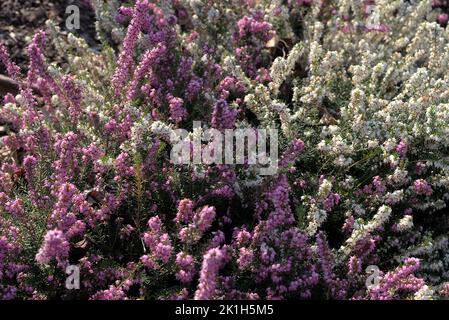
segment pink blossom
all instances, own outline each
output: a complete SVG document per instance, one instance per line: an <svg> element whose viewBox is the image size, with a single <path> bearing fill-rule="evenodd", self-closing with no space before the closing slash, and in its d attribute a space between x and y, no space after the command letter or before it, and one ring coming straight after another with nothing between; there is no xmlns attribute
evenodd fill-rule
<svg viewBox="0 0 449 320"><path fill-rule="evenodd" d="M44 238L44 242L36 257L37 262L41 264L48 264L51 260L56 259L58 263L65 261L68 257L70 246L64 234L59 230L55 229L55 230L48 231Z"/></svg>
<svg viewBox="0 0 449 320"><path fill-rule="evenodd" d="M428 196L432 195L433 191L432 187L428 184L428 182L422 179L419 179L415 181L413 187L414 191L419 195L424 195Z"/></svg>
<svg viewBox="0 0 449 320"><path fill-rule="evenodd" d="M228 260L227 251L227 247L220 248L215 248L211 249L204 255L203 260L198 287L194 297L195 300L207 300L212 299L216 295L217 285L217 278L219 271Z"/></svg>

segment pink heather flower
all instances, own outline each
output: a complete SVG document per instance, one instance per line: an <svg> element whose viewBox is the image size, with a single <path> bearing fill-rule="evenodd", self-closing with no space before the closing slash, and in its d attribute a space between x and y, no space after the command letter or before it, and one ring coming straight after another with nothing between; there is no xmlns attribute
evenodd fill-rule
<svg viewBox="0 0 449 320"><path fill-rule="evenodd" d="M162 261L164 263L168 263L169 259L170 260L173 249L169 236L166 232L165 234L161 235L159 239L159 241L154 248L154 256L158 259Z"/></svg>
<svg viewBox="0 0 449 320"><path fill-rule="evenodd" d="M251 233L246 230L239 230L235 233L234 237L236 242L237 247L239 247L243 246L247 244L251 241L252 237Z"/></svg>
<svg viewBox="0 0 449 320"><path fill-rule="evenodd" d="M378 194L382 194L386 192L386 190L385 186L382 181L380 177L379 176L375 176L373 179L373 185L376 190L376 191Z"/></svg>
<svg viewBox="0 0 449 320"><path fill-rule="evenodd" d="M194 218L196 225L197 228L203 233L208 230L211 226L215 218L216 214L215 208L213 207L205 206L205 207L200 210L200 211L196 213Z"/></svg>
<svg viewBox="0 0 449 320"><path fill-rule="evenodd" d="M382 277L378 286L370 290L369 292L371 299L378 300L388 300L398 298L397 293L400 292L409 292L413 293L419 290L425 283L423 279L417 278L412 274L420 269L420 260L415 258L407 258L404 265L391 272L389 272Z"/></svg>
<svg viewBox="0 0 449 320"><path fill-rule="evenodd" d="M286 167L293 164L299 155L303 152L305 145L303 141L299 139L298 139L291 141L289 148L285 151L279 164L281 168L282 167Z"/></svg>
<svg viewBox="0 0 449 320"><path fill-rule="evenodd" d="M193 79L188 83L185 94L185 98L188 102L192 102L199 94L201 90L202 86L202 84L200 80L196 79Z"/></svg>
<svg viewBox="0 0 449 320"><path fill-rule="evenodd" d="M439 23L443 26L447 25L449 19L449 15L445 13L438 15L438 23Z"/></svg>
<svg viewBox="0 0 449 320"><path fill-rule="evenodd" d="M59 264L68 258L70 246L65 236L62 231L56 229L47 232L45 236L43 245L36 256L36 261L41 264L48 264L51 260L56 259Z"/></svg>
<svg viewBox="0 0 449 320"><path fill-rule="evenodd" d="M313 2L313 0L297 0L298 7L299 6L310 6Z"/></svg>
<svg viewBox="0 0 449 320"><path fill-rule="evenodd" d="M0 44L0 62L2 62L6 68L7 71L9 75L14 81L19 82L20 80L20 69L16 64L11 61L7 48L2 44Z"/></svg>
<svg viewBox="0 0 449 320"><path fill-rule="evenodd" d="M158 216L157 216L150 218L150 220L148 221L148 225L150 229L153 233L157 233L161 232L162 228L162 222Z"/></svg>
<svg viewBox="0 0 449 320"><path fill-rule="evenodd" d="M19 241L20 230L14 226L11 222L5 219L0 216L0 288L0 299L4 300L9 299L14 299L17 292L12 289L12 291L5 290L6 285L11 281L15 281L17 275L22 272L25 266L20 265L15 262L20 253L21 254L23 249Z"/></svg>
<svg viewBox="0 0 449 320"><path fill-rule="evenodd" d="M214 207L205 206L201 210L197 210L194 214L193 218L193 222L186 227L181 228L178 234L179 238L182 242L195 242L201 239L203 235L211 226L216 216L216 212Z"/></svg>
<svg viewBox="0 0 449 320"><path fill-rule="evenodd" d="M91 297L91 300L127 300L127 299L126 295L122 289L112 285L109 288L109 289L97 292L96 294Z"/></svg>
<svg viewBox="0 0 449 320"><path fill-rule="evenodd" d="M444 6L446 4L446 0L432 0L431 3L433 8L436 8Z"/></svg>
<svg viewBox="0 0 449 320"><path fill-rule="evenodd" d="M428 196L432 195L433 191L432 187L426 181L422 179L419 179L415 181L413 187L414 191L419 195L424 195Z"/></svg>
<svg viewBox="0 0 449 320"><path fill-rule="evenodd" d="M90 161L94 163L102 157L104 156L104 152L94 143L92 143L87 147L81 149L83 155L82 157L83 163L86 163Z"/></svg>
<svg viewBox="0 0 449 320"><path fill-rule="evenodd" d="M77 221L77 217L73 211L78 212L78 211L88 217L90 207L85 201L84 197L82 196L74 185L69 183L65 183L57 187L55 191L57 194L57 201L53 207L53 211L50 217L50 222L56 226L58 230L64 231L64 236L68 239L70 238L70 234L66 232L75 225ZM75 232L75 227L71 230Z"/></svg>
<svg viewBox="0 0 449 320"><path fill-rule="evenodd" d="M369 195L373 193L372 189L372 185L370 183L369 185L365 185L361 190L357 190L356 193L356 195L363 195L361 194Z"/></svg>
<svg viewBox="0 0 449 320"><path fill-rule="evenodd" d="M269 70L265 68L259 68L258 72L257 70L257 75L255 79L257 82L261 83L266 84L272 81L271 75Z"/></svg>
<svg viewBox="0 0 449 320"><path fill-rule="evenodd" d="M30 65L28 73L28 87L31 88L33 83L41 79L41 83L40 88L44 87L49 89L68 105L70 102L66 96L63 91L52 76L48 73L47 68L42 50L44 48L46 40L46 35L43 31L39 31L34 37L28 48L30 59ZM30 98L27 98L28 101Z"/></svg>
<svg viewBox="0 0 449 320"><path fill-rule="evenodd" d="M179 252L176 256L176 263L180 268L184 269L188 268L192 266L194 262L194 258L190 255L187 254L183 252Z"/></svg>
<svg viewBox="0 0 449 320"><path fill-rule="evenodd" d="M81 115L82 111L81 105L82 101L82 92L81 88L77 85L74 77L69 75L65 75L61 80L65 95L68 99L69 104L68 108L69 114L71 118L70 119L73 123L77 123L78 120Z"/></svg>
<svg viewBox="0 0 449 320"><path fill-rule="evenodd" d="M35 167L37 165L38 161L36 157L31 155L28 155L24 158L23 163L24 167L29 170L32 171Z"/></svg>
<svg viewBox="0 0 449 320"><path fill-rule="evenodd" d="M124 152L122 152L116 159L114 164L116 169L117 175L119 177L132 177L134 174L134 170L132 166L131 159L128 153Z"/></svg>
<svg viewBox="0 0 449 320"><path fill-rule="evenodd" d="M8 195L5 194L7 193L1 192L0 193L0 203L1 205L5 205L6 202L10 200L9 199Z"/></svg>
<svg viewBox="0 0 449 320"><path fill-rule="evenodd" d="M348 263L348 274L353 275L357 275L361 273L362 271L362 263L361 259L356 256L351 256Z"/></svg>
<svg viewBox="0 0 449 320"><path fill-rule="evenodd" d="M291 225L295 220L291 209L289 197L291 190L289 183L288 183L286 175L281 175L272 190L266 194L266 198L273 204L273 209L270 213L267 220L266 225L266 231L269 232L277 228Z"/></svg>
<svg viewBox="0 0 449 320"><path fill-rule="evenodd" d="M140 259L140 260L145 267L149 269L157 270L159 267L154 261L152 257L149 255L143 255Z"/></svg>
<svg viewBox="0 0 449 320"><path fill-rule="evenodd" d="M120 232L120 236L122 240L124 240L129 239L130 235L135 231L135 228L132 226L128 224L127 225L122 228L121 228Z"/></svg>
<svg viewBox="0 0 449 320"><path fill-rule="evenodd" d="M353 32L355 28L354 28L352 24L348 22L345 22L344 26L341 29L342 32L345 33L349 33Z"/></svg>
<svg viewBox="0 0 449 320"><path fill-rule="evenodd" d="M263 41L267 42L274 37L274 33L272 30L272 25L269 23L262 20L257 14L256 17L250 17L246 16L239 20L237 24L238 30L238 36L241 40L249 35L255 34L259 37L261 37Z"/></svg>
<svg viewBox="0 0 449 320"><path fill-rule="evenodd" d="M351 232L354 226L355 222L355 220L353 216L349 216L348 219L347 217L342 228L344 232L348 233Z"/></svg>
<svg viewBox="0 0 449 320"><path fill-rule="evenodd" d="M137 93L140 81L144 78L154 65L157 65L161 63L161 61L167 50L165 46L159 43L158 46L152 49L147 51L143 56L140 63L136 69L131 83L128 88L127 99L130 101L134 99Z"/></svg>
<svg viewBox="0 0 449 320"><path fill-rule="evenodd" d="M190 228L186 227L185 227L181 229L178 234L179 239L183 242L188 242L192 237L191 233L192 233Z"/></svg>
<svg viewBox="0 0 449 320"><path fill-rule="evenodd" d="M17 200L12 200L5 203L5 209L14 216L17 217L23 216L24 212L23 204L23 200L21 199L15 199Z"/></svg>
<svg viewBox="0 0 449 320"><path fill-rule="evenodd" d="M176 256L176 263L177 265L181 270L176 273L176 277L180 282L185 283L190 283L193 279L195 272L194 259L192 256L187 254L183 252L179 252Z"/></svg>
<svg viewBox="0 0 449 320"><path fill-rule="evenodd" d="M212 238L209 242L207 248L209 249L223 245L225 242L225 234L220 230L218 231L216 231L212 232L213 237Z"/></svg>
<svg viewBox="0 0 449 320"><path fill-rule="evenodd" d="M261 54L265 48L265 44L274 37L275 37L276 33L273 29L272 25L264 20L264 14L260 11L255 11L252 16L245 16L237 22L237 30L234 35L234 40L236 44L235 54L246 74L254 79L258 77L258 69L263 66L262 56Z"/></svg>
<svg viewBox="0 0 449 320"><path fill-rule="evenodd" d="M123 43L123 48L117 63L117 68L112 78L112 84L116 95L119 96L133 66L134 51L138 38L143 26L145 18L149 9L149 5L148 0L137 0L133 12L133 17L128 28L127 34Z"/></svg>
<svg viewBox="0 0 449 320"><path fill-rule="evenodd" d="M153 268L157 268L157 261L161 261L164 263L168 263L171 257L173 249L171 241L169 236L167 233L163 233L162 228L162 222L158 216L154 216L149 220L148 224L150 231L145 233L143 236L143 240L145 244L150 250L151 255L143 256L141 259L145 266Z"/></svg>
<svg viewBox="0 0 449 320"><path fill-rule="evenodd" d="M404 158L406 155L408 150L408 146L405 141L402 140L395 148L396 152L398 152L400 156Z"/></svg>
<svg viewBox="0 0 449 320"><path fill-rule="evenodd" d="M326 198L323 202L324 211L325 210L329 212L332 211L334 207L338 205L340 201L340 195L336 193L332 193L332 191Z"/></svg>
<svg viewBox="0 0 449 320"><path fill-rule="evenodd" d="M193 279L194 274L192 272L185 270L180 270L175 274L176 279L182 283L190 283Z"/></svg>
<svg viewBox="0 0 449 320"><path fill-rule="evenodd" d="M73 237L82 235L84 234L86 229L86 225L83 221L79 220L77 220L69 229L66 234L66 237L69 239Z"/></svg>
<svg viewBox="0 0 449 320"><path fill-rule="evenodd" d="M211 249L204 255L203 260L198 287L194 297L195 300L208 300L213 299L216 294L218 272L228 260L227 251L227 247L220 248L215 248Z"/></svg>
<svg viewBox="0 0 449 320"><path fill-rule="evenodd" d="M245 85L234 77L226 76L220 83L217 90L221 92L220 98L223 99L227 100L231 94L235 97L241 96L245 94L246 89Z"/></svg>
<svg viewBox="0 0 449 320"><path fill-rule="evenodd" d="M72 178L76 171L78 167L77 152L78 154L78 135L72 132L68 132L65 136L58 135L54 144L54 148L57 153L59 158L53 163L53 167L56 172L57 181L62 184L68 181Z"/></svg>
<svg viewBox="0 0 449 320"><path fill-rule="evenodd" d="M174 97L170 97L169 100L170 120L175 121L173 122L178 123L184 120L187 116L187 112L183 105L184 105L184 103L183 99Z"/></svg>
<svg viewBox="0 0 449 320"><path fill-rule="evenodd" d="M235 124L237 114L236 110L230 108L225 100L219 100L215 105L213 110L211 123L213 128L221 130L224 129L232 129Z"/></svg>
<svg viewBox="0 0 449 320"><path fill-rule="evenodd" d="M117 131L118 127L117 121L114 119L110 119L104 126L105 132L108 133L115 133L113 132Z"/></svg>
<svg viewBox="0 0 449 320"><path fill-rule="evenodd" d="M149 232L145 233L144 233L143 237L144 243L145 243L147 247L151 248L155 248L157 244L158 238L157 234L147 233Z"/></svg>
<svg viewBox="0 0 449 320"><path fill-rule="evenodd" d="M323 275L323 279L325 283L328 287L332 296L337 299L343 299L346 294L346 282L341 280L337 278L333 271L334 265L334 257L331 251L328 246L327 239L324 233L321 231L317 234L316 240L319 262Z"/></svg>
<svg viewBox="0 0 449 320"><path fill-rule="evenodd" d="M247 268L252 262L254 258L254 252L250 249L244 247L239 249L239 257L237 260L238 267L242 270Z"/></svg>
<svg viewBox="0 0 449 320"><path fill-rule="evenodd" d="M184 199L180 201L178 207L178 211L175 220L178 223L190 223L193 218L193 212L194 202L189 199Z"/></svg>
<svg viewBox="0 0 449 320"><path fill-rule="evenodd" d="M21 73L20 69L16 64L11 61L10 57L6 48L4 45L0 44L0 61L4 64L9 75L19 86L20 92L25 99L29 107L35 107L35 102L30 86L25 86L21 78ZM7 99L5 99L5 103L8 103Z"/></svg>
<svg viewBox="0 0 449 320"><path fill-rule="evenodd" d="M415 167L415 171L417 175L423 175L421 174L425 173L426 169L426 164L422 162L417 162Z"/></svg>
<svg viewBox="0 0 449 320"><path fill-rule="evenodd" d="M13 104L17 102L14 96L10 93L9 93L7 94L6 94L4 98L4 102L5 104L12 103L13 103Z"/></svg>
<svg viewBox="0 0 449 320"><path fill-rule="evenodd" d="M219 198L227 199L231 199L234 197L235 193L232 187L231 187L227 185L213 190L211 194Z"/></svg>

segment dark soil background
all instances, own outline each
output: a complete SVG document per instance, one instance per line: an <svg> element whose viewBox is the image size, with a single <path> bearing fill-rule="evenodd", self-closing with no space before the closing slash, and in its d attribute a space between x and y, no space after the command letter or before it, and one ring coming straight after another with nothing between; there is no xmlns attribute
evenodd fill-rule
<svg viewBox="0 0 449 320"><path fill-rule="evenodd" d="M45 20L52 19L58 22L63 32L68 32L65 28L65 19L67 18L66 9L69 5L76 5L80 8L81 20L80 29L74 32L85 39L91 47L95 47L98 43L95 39L95 14L90 4L90 0L0 0L0 43L7 46L14 62L18 64L22 69L26 73L28 61L27 47L35 32L40 29L45 29ZM431 0L434 8L440 11L440 15L437 20L442 26L446 26L449 19L449 0ZM59 56L51 46L47 46L46 51L46 56L48 61L60 63L64 63L64 57ZM5 67L0 63L0 74L5 74Z"/></svg>
<svg viewBox="0 0 449 320"><path fill-rule="evenodd" d="M70 5L77 5L80 9L80 30L75 30L76 34L82 36L92 46L96 46L95 33L95 15L93 10L90 6L89 0L0 0L0 43L6 45L13 60L16 63L21 67L23 72L27 72L28 60L27 47L36 31L41 29L45 29L45 21L51 19L58 22L63 32L68 32L65 28L65 20L69 14L66 14L66 8ZM46 51L46 57L49 61L53 62L64 63L64 57L58 56L52 46L47 46ZM0 63L0 75L5 73L4 66Z"/></svg>

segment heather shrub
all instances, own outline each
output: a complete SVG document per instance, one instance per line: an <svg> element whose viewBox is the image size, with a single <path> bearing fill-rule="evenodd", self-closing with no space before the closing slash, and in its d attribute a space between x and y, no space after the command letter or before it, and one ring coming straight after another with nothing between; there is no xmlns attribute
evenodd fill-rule
<svg viewBox="0 0 449 320"><path fill-rule="evenodd" d="M0 121L7 128L0 145L0 299L437 299L447 297L449 279L447 202L449 185L448 153L449 113L449 40L439 11L432 10L432 1L369 1L327 0L267 1L139 0L133 1L93 1L102 50L93 52L81 38L60 36L58 27L49 21L47 31L38 31L29 46L30 63L26 75L10 60L6 49L0 45L0 59L19 86L19 96L6 95L1 106ZM259 164L177 164L172 160L173 130L183 128L193 140L207 130L274 128L279 131L279 159L276 175L258 175ZM42 52L46 45L54 45L69 60L66 67L47 62ZM72 264L80 267L80 290L68 290L66 268ZM367 268L378 267L373 285L369 285ZM201 127L193 127L193 121L201 121ZM202 151L210 150L203 140Z"/></svg>

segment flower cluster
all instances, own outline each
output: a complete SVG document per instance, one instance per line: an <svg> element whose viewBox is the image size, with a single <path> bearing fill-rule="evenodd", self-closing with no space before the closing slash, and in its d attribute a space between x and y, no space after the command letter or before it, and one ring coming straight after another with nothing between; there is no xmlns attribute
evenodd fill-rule
<svg viewBox="0 0 449 320"><path fill-rule="evenodd" d="M117 1L93 1L99 20L97 24L102 50L92 50L82 38L61 34L58 26L48 21L47 31L38 31L29 46L30 64L26 74L11 61L7 49L0 44L0 61L18 85L19 95L7 94L0 104L0 299L433 299L449 297L449 247L448 224L449 158L449 42L447 24L447 1L321 0L258 1L158 0ZM261 164L174 163L174 140L184 142L193 151L207 149L201 134L210 129L223 133L232 130L277 130L277 146L271 141L263 156L279 151L279 158L269 160L277 168L272 175L260 175ZM67 65L59 66L45 60L44 47L51 42L66 56ZM66 266L77 265L80 269L80 290L65 290ZM188 136L176 136L177 129L184 129ZM376 265L378 274L366 272ZM374 275L374 285L366 285Z"/></svg>

